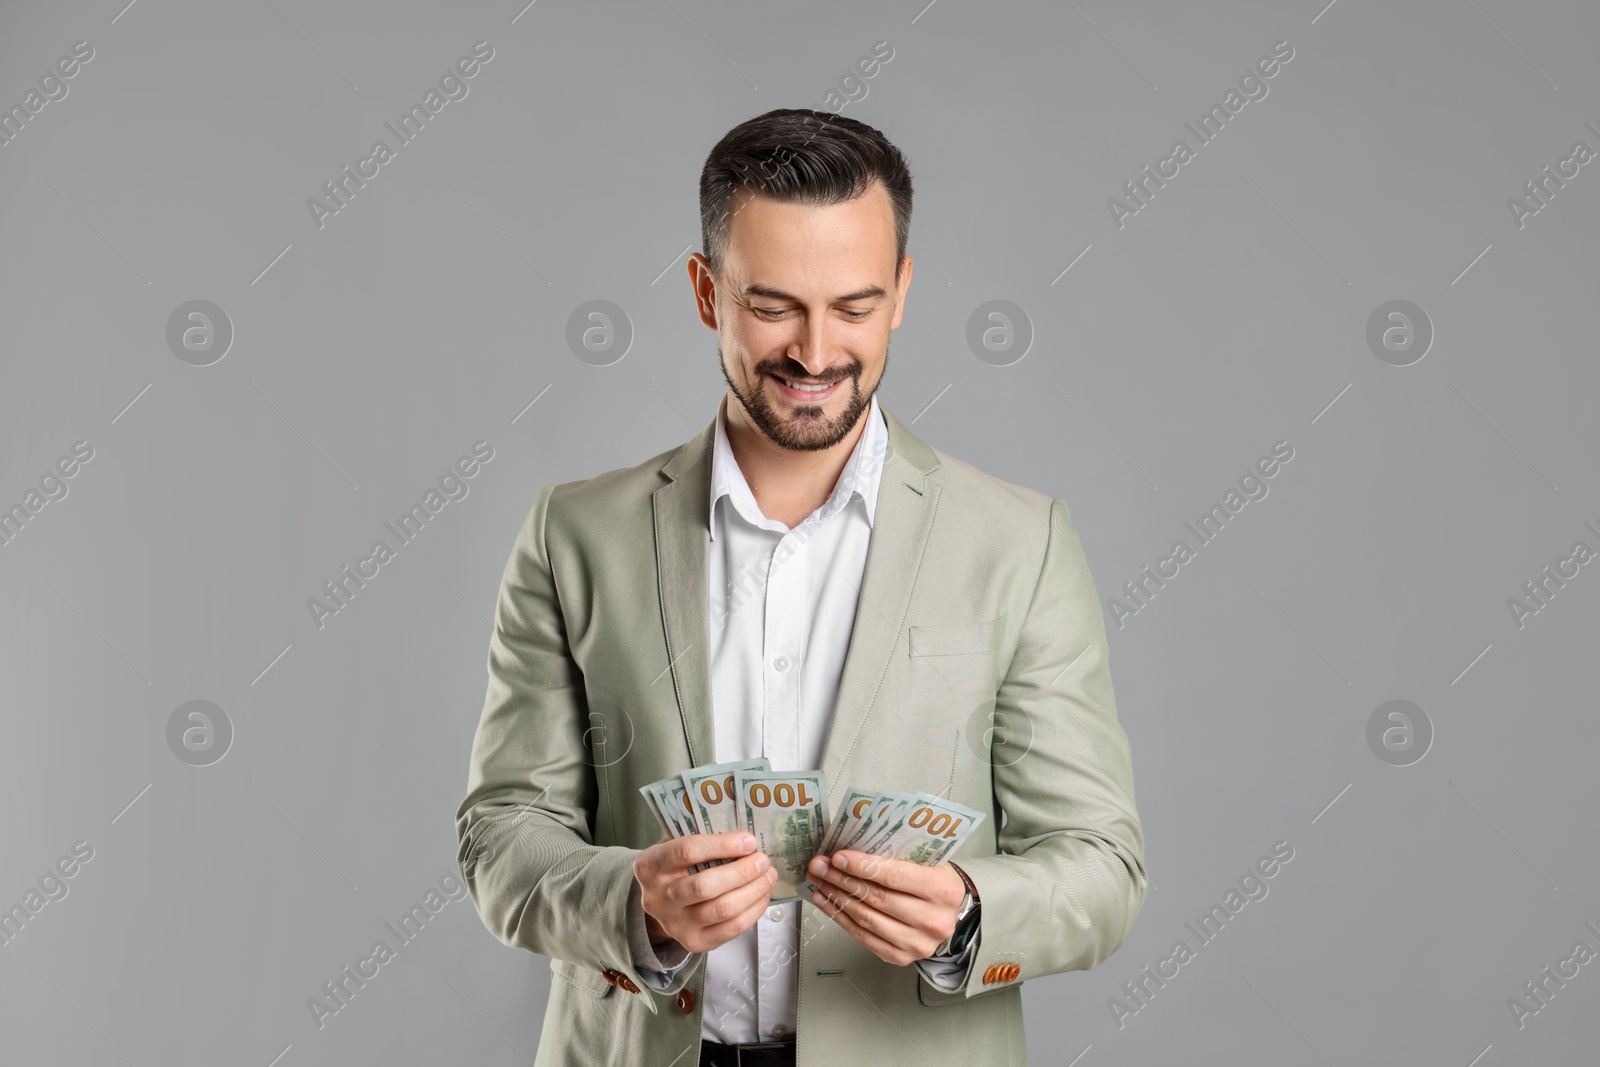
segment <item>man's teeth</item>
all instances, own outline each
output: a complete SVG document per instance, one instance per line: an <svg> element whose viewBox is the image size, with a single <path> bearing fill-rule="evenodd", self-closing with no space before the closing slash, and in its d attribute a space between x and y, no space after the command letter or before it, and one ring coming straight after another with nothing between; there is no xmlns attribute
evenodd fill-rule
<svg viewBox="0 0 1600 1067"><path fill-rule="evenodd" d="M796 390L816 392L824 391L836 383L827 383L819 385L800 384L784 379L779 378L785 385Z"/></svg>

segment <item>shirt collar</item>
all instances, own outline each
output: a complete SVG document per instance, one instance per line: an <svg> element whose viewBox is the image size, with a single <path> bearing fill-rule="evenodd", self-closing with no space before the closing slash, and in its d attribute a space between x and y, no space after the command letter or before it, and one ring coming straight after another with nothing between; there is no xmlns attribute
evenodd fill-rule
<svg viewBox="0 0 1600 1067"><path fill-rule="evenodd" d="M873 524L880 480L888 445L887 427L874 392L865 415L866 426L841 473L829 498L809 520L825 521L859 495L864 505L869 529ZM726 393L716 417L708 522L714 540L716 526L715 511L717 502L725 495L731 497L731 503L752 522L763 517L731 448L725 426Z"/></svg>

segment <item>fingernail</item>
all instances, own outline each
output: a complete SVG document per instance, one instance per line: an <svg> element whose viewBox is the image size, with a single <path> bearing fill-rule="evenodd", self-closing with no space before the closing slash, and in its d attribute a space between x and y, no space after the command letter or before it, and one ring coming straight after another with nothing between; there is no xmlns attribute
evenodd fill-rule
<svg viewBox="0 0 1600 1067"><path fill-rule="evenodd" d="M744 834L739 840L739 846L743 851L748 852L754 849L756 844L754 837L748 834Z"/></svg>
<svg viewBox="0 0 1600 1067"><path fill-rule="evenodd" d="M778 873L775 867L767 867L766 874L769 884L775 884L778 879Z"/></svg>
<svg viewBox="0 0 1600 1067"><path fill-rule="evenodd" d="M833 865L842 870L848 870L849 866L847 857L842 854L836 854L833 859Z"/></svg>
<svg viewBox="0 0 1600 1067"><path fill-rule="evenodd" d="M813 861L811 865L812 871L819 875L827 875L829 868L828 862L824 857L818 856Z"/></svg>
<svg viewBox="0 0 1600 1067"><path fill-rule="evenodd" d="M755 862L758 872L768 870L771 866L770 860L765 853L758 853Z"/></svg>

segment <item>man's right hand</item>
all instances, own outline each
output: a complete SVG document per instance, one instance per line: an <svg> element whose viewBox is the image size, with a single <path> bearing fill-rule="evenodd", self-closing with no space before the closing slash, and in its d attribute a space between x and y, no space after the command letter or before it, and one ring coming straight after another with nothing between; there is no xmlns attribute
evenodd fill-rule
<svg viewBox="0 0 1600 1067"><path fill-rule="evenodd" d="M778 875L765 853L755 851L756 841L747 832L735 831L717 834L693 834L661 841L641 851L634 861L634 873L641 886L647 929L652 944L672 938L690 952L709 952L750 928L765 910ZM732 861L690 874L690 866L723 857Z"/></svg>

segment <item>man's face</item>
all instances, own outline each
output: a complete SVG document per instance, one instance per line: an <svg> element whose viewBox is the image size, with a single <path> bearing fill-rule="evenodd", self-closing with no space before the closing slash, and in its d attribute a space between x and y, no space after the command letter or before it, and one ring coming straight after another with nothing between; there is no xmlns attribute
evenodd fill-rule
<svg viewBox="0 0 1600 1067"><path fill-rule="evenodd" d="M885 187L876 183L854 201L825 206L786 203L740 190L735 196L722 276L712 279L705 259L696 252L690 264L703 322L718 331L720 365L730 390L751 423L776 444L792 450L822 450L839 442L855 427L882 378L887 363L889 331L899 326L912 270L907 256L898 283L895 278L896 240L892 206Z"/></svg>

